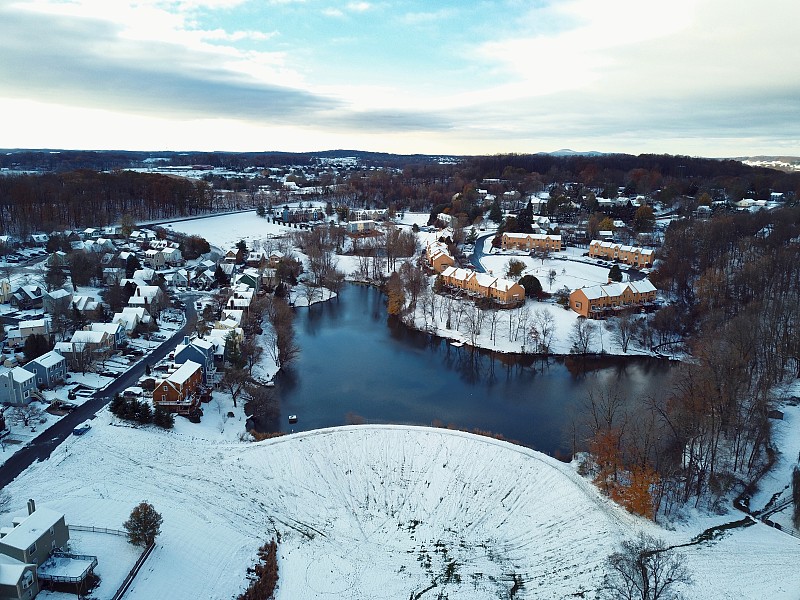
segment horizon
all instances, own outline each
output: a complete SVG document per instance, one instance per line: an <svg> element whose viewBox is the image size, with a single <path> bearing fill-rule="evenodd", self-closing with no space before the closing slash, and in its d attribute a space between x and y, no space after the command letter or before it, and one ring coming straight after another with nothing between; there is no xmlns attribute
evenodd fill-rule
<svg viewBox="0 0 800 600"><path fill-rule="evenodd" d="M459 156L550 153L566 148L596 148L604 154L666 154L717 158L800 155L800 55L793 31L800 5L781 0L733 5L717 0L682 0L667 4L612 0L600 6L590 0L546 0L532 4L511 0L442 1L433 9L421 0L335 2L329 0L143 0L136 3L89 0L39 0L0 6L0 82L0 109L5 116L3 146L22 149L171 152L322 152L332 148L361 148L363 152Z"/></svg>

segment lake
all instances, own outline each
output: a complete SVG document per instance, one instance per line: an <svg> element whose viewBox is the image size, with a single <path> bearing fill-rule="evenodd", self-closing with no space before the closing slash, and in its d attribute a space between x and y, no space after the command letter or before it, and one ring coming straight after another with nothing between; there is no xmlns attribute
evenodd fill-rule
<svg viewBox="0 0 800 600"><path fill-rule="evenodd" d="M548 365L532 358L453 347L448 341L412 330L387 318L384 296L375 288L348 284L337 299L296 310L295 329L301 352L289 371L281 371L276 381L282 431L299 431L359 422L427 425L442 424L470 430L476 428L497 433L549 454L568 454L572 451L566 433L573 417L591 390L618 389L628 398L638 398L668 389L673 366L669 362L645 357L606 357L598 359L564 358L550 360ZM298 415L298 423L288 424L288 415Z"/></svg>

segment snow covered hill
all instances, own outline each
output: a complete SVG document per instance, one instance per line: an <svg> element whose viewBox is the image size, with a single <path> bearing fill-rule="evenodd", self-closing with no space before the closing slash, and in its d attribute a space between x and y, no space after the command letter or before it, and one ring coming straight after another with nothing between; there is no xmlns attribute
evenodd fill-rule
<svg viewBox="0 0 800 600"><path fill-rule="evenodd" d="M534 451L474 435L438 429L398 426L354 426L308 432L257 443L219 442L192 435L190 426L171 432L121 427L105 412L87 435L70 439L56 450L51 460L34 465L8 488L15 499L36 498L39 504L66 512L68 522L117 528L141 499L153 503L165 519L158 545L126 596L129 600L159 598L231 598L243 589L258 546L279 534L280 584L278 598L406 599L434 585L423 597L507 598L515 580L523 583L515 598L593 597L602 579L603 563L619 541L644 529L680 544L697 531L665 532L616 508L566 465ZM755 587L767 597L791 598L790 591L800 589L795 565L800 557L799 541L761 525L750 527L748 552L758 549L760 567L768 561L784 578L765 578ZM703 581L690 597L745 598L734 575L747 572L748 556L726 541L690 553L692 570L702 572ZM726 558L724 574L711 567L721 551Z"/></svg>

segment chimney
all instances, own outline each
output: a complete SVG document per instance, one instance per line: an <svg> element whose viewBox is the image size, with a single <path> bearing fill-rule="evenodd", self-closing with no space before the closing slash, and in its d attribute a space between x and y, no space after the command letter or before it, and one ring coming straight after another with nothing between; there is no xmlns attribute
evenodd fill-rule
<svg viewBox="0 0 800 600"><path fill-rule="evenodd" d="M35 511L35 503L33 499L29 499L27 502L28 515L32 515Z"/></svg>
<svg viewBox="0 0 800 600"><path fill-rule="evenodd" d="M184 338L183 345L187 345L186 346L190 345L190 339L188 335L187 334Z"/></svg>

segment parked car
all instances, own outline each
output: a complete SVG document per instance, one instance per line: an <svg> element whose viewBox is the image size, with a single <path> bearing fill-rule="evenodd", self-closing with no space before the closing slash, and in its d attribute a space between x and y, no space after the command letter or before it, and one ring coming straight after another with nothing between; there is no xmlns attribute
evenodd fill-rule
<svg viewBox="0 0 800 600"><path fill-rule="evenodd" d="M80 425L73 429L73 435L74 435L78 436L83 435L91 429L91 425L88 423L84 423Z"/></svg>

